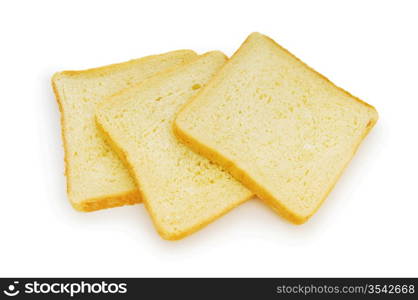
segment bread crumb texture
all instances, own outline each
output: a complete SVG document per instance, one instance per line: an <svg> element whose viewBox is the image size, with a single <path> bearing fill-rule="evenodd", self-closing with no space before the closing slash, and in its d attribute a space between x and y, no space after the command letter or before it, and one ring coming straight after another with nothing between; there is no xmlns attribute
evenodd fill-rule
<svg viewBox="0 0 418 300"><path fill-rule="evenodd" d="M96 115L98 124L116 150L130 167L136 179L145 204L150 213L158 231L163 238L172 240L179 239L197 230L251 197L252 193L215 164L195 153L177 139L172 132L172 123L177 112L192 96L196 95L199 91L226 62L226 57L220 52L215 51L206 54L184 66L149 79L139 86L131 89L104 102L98 107Z"/></svg>
<svg viewBox="0 0 418 300"><path fill-rule="evenodd" d="M82 71L66 71L55 74L52 79L52 84L61 112L62 134L64 142L67 185L68 196L74 208L81 211L90 211L141 202L140 195L132 178L126 168L103 139L95 124L94 115L96 105L108 97L165 70L185 63L198 56L191 50L181 50L138 59L123 63Z"/></svg>
<svg viewBox="0 0 418 300"><path fill-rule="evenodd" d="M175 134L196 151L224 166L237 179L243 183L280 214L296 224L303 223L315 212L331 190L363 139L377 121L378 115L374 108L339 88L264 35L253 32L225 66L197 97L182 109L174 123Z"/></svg>

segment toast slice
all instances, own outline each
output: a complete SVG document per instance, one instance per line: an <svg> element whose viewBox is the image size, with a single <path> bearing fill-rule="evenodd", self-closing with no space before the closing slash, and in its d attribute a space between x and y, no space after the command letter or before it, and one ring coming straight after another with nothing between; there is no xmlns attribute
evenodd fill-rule
<svg viewBox="0 0 418 300"><path fill-rule="evenodd" d="M226 65L197 97L183 108L174 122L174 132L182 141L201 154L225 167L236 178L287 219L297 224L303 223L315 212L331 190L356 151L360 143L377 121L378 115L373 107L337 87L266 36L253 32Z"/></svg>
<svg viewBox="0 0 418 300"><path fill-rule="evenodd" d="M55 74L52 79L52 84L61 113L62 134L64 143L67 184L67 191L69 199L74 208L81 211L91 211L140 202L140 196L132 178L120 160L111 150L99 134L95 124L94 115L95 107L102 99L140 82L164 70L183 64L198 56L191 50L180 50L159 55L151 56L122 63L81 71L66 71Z"/></svg>
<svg viewBox="0 0 418 300"><path fill-rule="evenodd" d="M98 106L96 114L96 121L113 147L127 163L133 173L145 204L159 233L163 238L171 240L179 239L197 230L251 197L252 193L244 187L218 166L213 164L205 158L195 153L176 139L172 132L172 122L176 113L184 103L197 93L226 62L226 57L221 52L215 51L203 55L187 65L154 77L139 85L109 99Z"/></svg>

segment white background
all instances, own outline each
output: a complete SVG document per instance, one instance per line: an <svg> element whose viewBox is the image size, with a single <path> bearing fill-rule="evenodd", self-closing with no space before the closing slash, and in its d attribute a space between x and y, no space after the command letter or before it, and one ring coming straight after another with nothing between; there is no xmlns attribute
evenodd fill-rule
<svg viewBox="0 0 418 300"><path fill-rule="evenodd" d="M321 276L418 276L418 115L418 6L416 1L255 1L251 2L239 1L71 1L2 1L0 5L0 142L0 276ZM375 106L380 114L380 120L323 206L309 222L301 226L290 225L255 198L199 232L181 241L169 242L159 237L142 205L105 210L87 214L74 211L66 199L63 158L58 109L50 85L50 77L56 71L88 68L181 48L191 48L200 53L214 49L223 50L228 56L233 53L250 32L259 31L270 36L310 65L350 92Z"/></svg>

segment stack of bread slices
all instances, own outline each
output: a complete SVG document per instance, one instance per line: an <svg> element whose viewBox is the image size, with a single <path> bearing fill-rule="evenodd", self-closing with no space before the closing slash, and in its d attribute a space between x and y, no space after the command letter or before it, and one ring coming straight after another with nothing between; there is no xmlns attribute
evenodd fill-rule
<svg viewBox="0 0 418 300"><path fill-rule="evenodd" d="M304 223L319 207L333 187L365 137L377 121L379 115L373 107L336 86L269 38L259 33L252 33L230 59L218 50L199 55L190 50L181 50L142 58L118 64L81 71L66 71L54 74L52 84L61 113L62 133L64 146L68 197L74 208L85 212L130 204L144 203L160 235L165 239L176 240L191 234L255 195L283 217L296 224Z"/></svg>

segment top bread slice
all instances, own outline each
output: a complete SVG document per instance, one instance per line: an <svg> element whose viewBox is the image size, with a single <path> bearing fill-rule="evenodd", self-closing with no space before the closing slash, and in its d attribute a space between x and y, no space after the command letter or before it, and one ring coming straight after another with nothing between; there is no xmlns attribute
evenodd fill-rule
<svg viewBox="0 0 418 300"><path fill-rule="evenodd" d="M113 147L127 163L135 177L144 202L161 237L171 240L179 239L195 231L249 198L252 194L226 172L203 157L195 153L176 139L172 132L172 122L177 111L208 82L211 78L226 62L226 57L220 52L216 51L205 54L187 65L154 77L100 104L97 109L96 118L98 125L105 134Z"/></svg>
<svg viewBox="0 0 418 300"><path fill-rule="evenodd" d="M253 32L226 65L197 97L183 108L176 118L174 125L175 134L196 151L225 167L236 178L287 219L297 224L305 222L318 208L335 184L341 173L352 157L360 143L377 121L378 115L374 108L337 87L266 36Z"/></svg>
<svg viewBox="0 0 418 300"><path fill-rule="evenodd" d="M122 63L81 71L66 71L55 74L52 79L52 84L61 112L62 134L64 143L68 197L74 208L81 211L91 211L140 202L140 196L133 180L119 158L115 155L104 141L96 127L94 117L95 106L105 98L119 92L169 68L179 66L198 56L191 50L180 50L159 55L151 56Z"/></svg>

